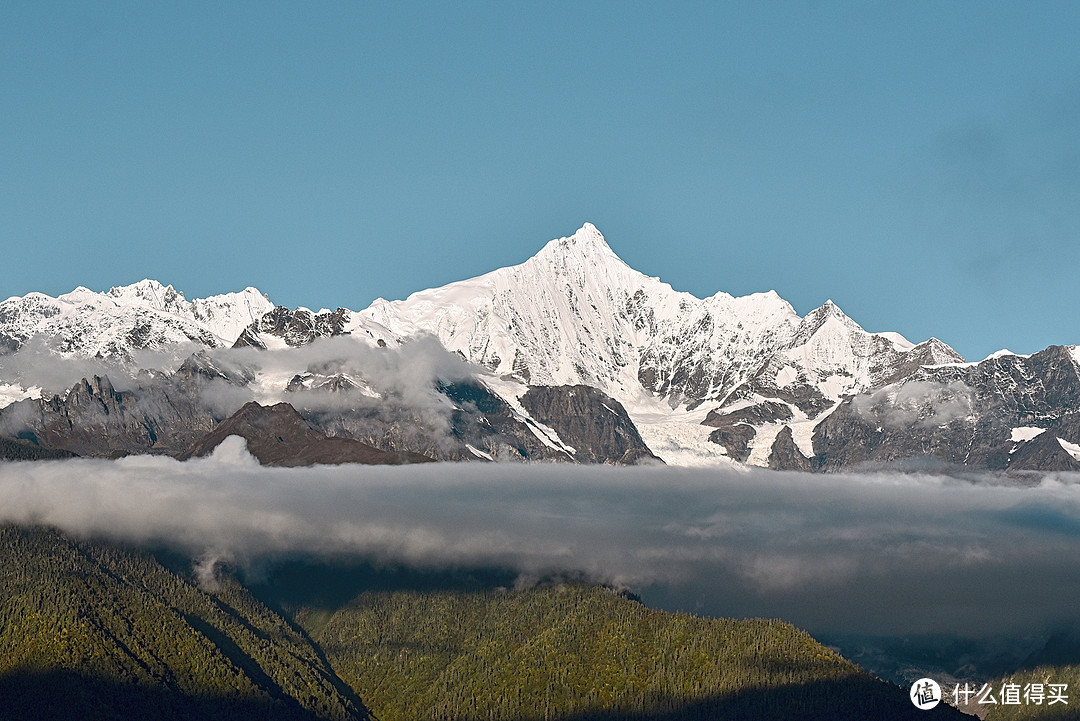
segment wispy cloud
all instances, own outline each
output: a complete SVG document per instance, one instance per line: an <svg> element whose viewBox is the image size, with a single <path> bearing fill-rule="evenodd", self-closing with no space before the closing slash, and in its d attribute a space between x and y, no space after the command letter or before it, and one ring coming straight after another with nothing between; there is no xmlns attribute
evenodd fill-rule
<svg viewBox="0 0 1080 721"><path fill-rule="evenodd" d="M909 380L900 384L887 386L869 395L856 396L852 401L853 410L865 420L892 427L903 427L915 424L924 428L945 425L954 420L967 417L972 413L976 399L974 390L961 381L944 382Z"/></svg>

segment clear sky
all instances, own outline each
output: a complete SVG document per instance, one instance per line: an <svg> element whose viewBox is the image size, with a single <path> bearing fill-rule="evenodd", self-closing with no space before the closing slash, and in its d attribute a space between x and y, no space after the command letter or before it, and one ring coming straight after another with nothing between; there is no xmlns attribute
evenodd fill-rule
<svg viewBox="0 0 1080 721"><path fill-rule="evenodd" d="M868 330L896 330L917 341L936 335L973 360L1004 346L1021 353L1080 339L1080 2L570 2L51 2L0 2L0 298L36 290L56 295L82 284L98 291L151 276L197 297L256 285L279 304L355 308L523 261L547 242L592 221L629 265L699 296L775 289L803 314L831 298Z"/></svg>

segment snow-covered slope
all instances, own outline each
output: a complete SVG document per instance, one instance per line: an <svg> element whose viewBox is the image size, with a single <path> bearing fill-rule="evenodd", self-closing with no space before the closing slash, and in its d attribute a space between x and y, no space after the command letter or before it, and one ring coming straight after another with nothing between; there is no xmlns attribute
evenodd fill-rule
<svg viewBox="0 0 1080 721"><path fill-rule="evenodd" d="M585 384L599 387L623 401L648 391L680 400L722 396L757 370L761 362L786 344L800 321L793 308L773 292L738 298L721 293L704 301L632 269L614 254L596 227L586 224L572 236L553 240L528 261L472 279L417 293L402 301L377 300L360 314L404 338L422 332L435 334L446 347L499 374L514 374L535 385Z"/></svg>
<svg viewBox="0 0 1080 721"><path fill-rule="evenodd" d="M81 287L55 298L38 292L0 302L0 346L13 351L37 335L58 353L72 356L130 358L135 350L160 349L191 342L208 347L230 346L246 327L273 309L273 304L255 288L249 287L240 292L187 301L182 293L153 280L144 280L132 285L119 287L100 293Z"/></svg>
<svg viewBox="0 0 1080 721"><path fill-rule="evenodd" d="M402 301L378 300L360 314L403 338L422 332L434 334L448 348L500 374L516 374L532 384L584 384L597 386L624 402L644 394L665 396L675 405L727 399L732 392L765 372L773 385L811 384L830 400L870 387L893 373L916 347L896 333L867 333L830 301L804 318L773 291L736 298L722 292L703 300L635 271L618 258L595 227L587 223L572 236L551 241L539 253L520 265L499 269L479 277L416 293Z"/></svg>
<svg viewBox="0 0 1080 721"><path fill-rule="evenodd" d="M637 384L637 349L649 342L653 316L675 317L681 304L693 301L691 295L675 293L669 286L635 272L617 258L594 227L587 225L572 237L551 241L534 257L520 265L499 269L479 277L412 294L404 301L377 300L359 314L405 337L423 332L435 335L448 350L459 351L469 360L501 374L516 374L534 385L584 384L631 393Z"/></svg>

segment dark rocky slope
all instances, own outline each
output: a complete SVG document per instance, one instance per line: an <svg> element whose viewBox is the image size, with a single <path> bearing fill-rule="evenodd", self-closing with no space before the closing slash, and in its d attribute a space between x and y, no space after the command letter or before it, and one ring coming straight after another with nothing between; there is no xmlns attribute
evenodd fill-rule
<svg viewBox="0 0 1080 721"><path fill-rule="evenodd" d="M623 465L645 462L662 462L649 450L622 405L616 400L594 388L582 385L531 387L521 398L521 404L534 419L554 429L562 441L575 449L574 460L587 463L611 463Z"/></svg>
<svg viewBox="0 0 1080 721"><path fill-rule="evenodd" d="M398 465L412 463L428 462L434 459L415 453L384 451L352 439L328 437L302 418L292 406L284 402L265 407L252 400L177 457L181 460L208 455L227 437L234 435L244 438L249 452L263 465L282 466L300 466L349 463Z"/></svg>
<svg viewBox="0 0 1080 721"><path fill-rule="evenodd" d="M922 461L997 471L1080 470L1080 463L1058 439L1074 445L1080 441L1080 372L1069 348L1054 346L1029 357L1006 355L971 365L925 366L910 378L846 400L817 427L813 439L815 457L812 462L816 469L829 470ZM1014 428L1042 430L1034 438L1014 440Z"/></svg>

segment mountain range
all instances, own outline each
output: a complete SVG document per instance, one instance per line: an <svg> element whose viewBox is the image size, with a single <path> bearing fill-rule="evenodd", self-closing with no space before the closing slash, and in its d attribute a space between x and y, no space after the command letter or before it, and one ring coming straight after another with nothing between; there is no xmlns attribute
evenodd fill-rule
<svg viewBox="0 0 1080 721"><path fill-rule="evenodd" d="M720 292L703 300L628 267L588 222L572 236L552 240L526 262L393 301L378 299L361 311L277 307L256 288L190 301L172 287L149 280L99 293L81 288L55 298L37 292L0 302L0 432L10 457L48 451L104 456L132 453L188 454L208 451L209 435L228 421L254 428L290 405L300 425L289 426L304 439L347 439L406 460L546 460L597 463L663 462L675 465L758 465L783 470L825 471L886 466L904 468L954 466L995 471L1080 470L1080 349L1056 346L1029 356L1002 352L972 364L935 337L914 344L895 332L868 332L830 301L802 317L774 291L737 297ZM334 456L311 452L292 462L344 462L337 442ZM354 457L390 459L364 451Z"/></svg>

